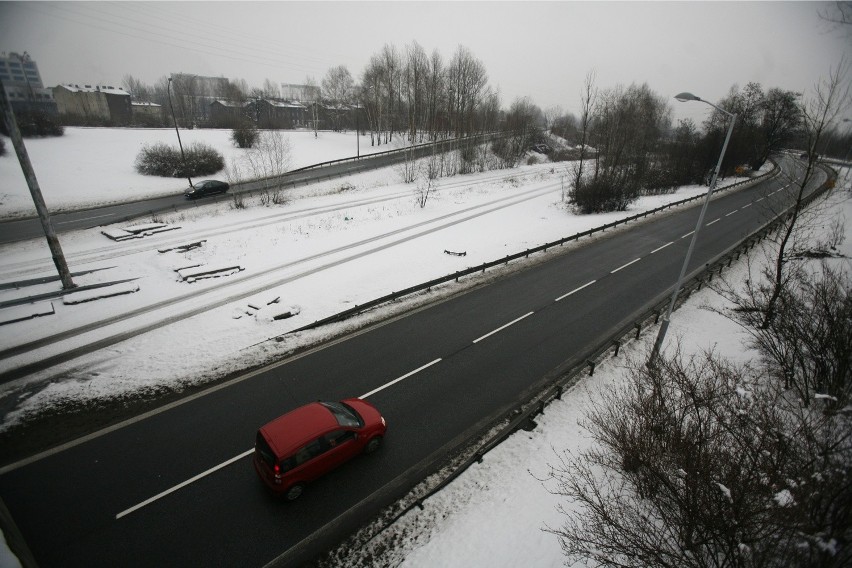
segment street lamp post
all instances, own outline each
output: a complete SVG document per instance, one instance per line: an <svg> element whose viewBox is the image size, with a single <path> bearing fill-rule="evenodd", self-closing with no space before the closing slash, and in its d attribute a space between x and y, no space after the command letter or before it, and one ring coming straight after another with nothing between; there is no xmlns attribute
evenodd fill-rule
<svg viewBox="0 0 852 568"><path fill-rule="evenodd" d="M713 172L710 184L701 210L677 281L674 288L668 308L660 326L659 330L649 361L649 365L654 364L660 352L669 324L671 315L681 288L695 245L700 230L713 192L715 188L718 176L737 116L738 115L729 112L708 101L702 99L688 92L684 92L674 96L679 102L694 101L704 102L730 117L730 124L727 133L716 167Z"/></svg>
<svg viewBox="0 0 852 568"><path fill-rule="evenodd" d="M171 97L170 90L172 80L169 76L167 90L169 101L171 111L180 149L182 162L187 175L187 179L189 183L190 187L192 187L192 183L188 169L187 171L185 156L180 137L177 123Z"/></svg>

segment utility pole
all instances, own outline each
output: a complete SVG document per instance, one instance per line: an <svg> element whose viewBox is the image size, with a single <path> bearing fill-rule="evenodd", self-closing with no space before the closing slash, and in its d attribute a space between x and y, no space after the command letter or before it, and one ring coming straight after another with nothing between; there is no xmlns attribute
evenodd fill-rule
<svg viewBox="0 0 852 568"><path fill-rule="evenodd" d="M185 156L180 137L177 123L171 97L170 90L172 80L169 76L167 90L171 112L173 117L173 120L178 140L184 168L186 170L187 178L190 188L194 186L193 185L186 164Z"/></svg>
<svg viewBox="0 0 852 568"><path fill-rule="evenodd" d="M63 289L68 290L75 287L58 239L51 224L48 211L41 192L37 179L22 138L12 108L1 80L0 81L0 105L5 121L8 130L28 186L52 256L60 277Z"/></svg>

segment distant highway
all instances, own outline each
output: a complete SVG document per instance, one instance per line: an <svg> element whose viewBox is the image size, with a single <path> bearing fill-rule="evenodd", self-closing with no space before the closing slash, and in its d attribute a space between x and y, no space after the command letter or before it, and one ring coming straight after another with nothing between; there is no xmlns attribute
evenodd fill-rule
<svg viewBox="0 0 852 568"><path fill-rule="evenodd" d="M338 542L441 465L447 457L560 370L582 361L586 351L668 294L677 277L698 213L692 206L592 240L578 248L459 295L261 369L178 404L127 423L0 474L0 494L40 566L86 566L299 566ZM352 396L367 397L388 419L387 443L374 455L362 457L309 486L298 502L286 503L272 499L256 479L249 457L257 427L286 411L318 398L334 400ZM721 195L710 204L690 268L693 272L764 224L789 203L796 189L784 174L748 188ZM781 165L788 173L795 164L784 158Z"/></svg>
<svg viewBox="0 0 852 568"><path fill-rule="evenodd" d="M192 201L185 199L183 192L179 194L67 212L52 214L51 219L56 233L92 228L163 211L174 211L194 207L200 204L231 199L230 194L257 190L262 186L259 181L234 184L228 194ZM341 177L364 171L386 167L404 161L409 154L404 151L389 154L369 155L343 162L316 167L303 168L284 174L280 183L283 188L314 183L328 179ZM0 244L42 237L43 233L39 219L34 218L0 221ZM426 156L434 150L431 146L417 147L411 153L415 159ZM454 148L458 140L439 141L434 147L441 152Z"/></svg>

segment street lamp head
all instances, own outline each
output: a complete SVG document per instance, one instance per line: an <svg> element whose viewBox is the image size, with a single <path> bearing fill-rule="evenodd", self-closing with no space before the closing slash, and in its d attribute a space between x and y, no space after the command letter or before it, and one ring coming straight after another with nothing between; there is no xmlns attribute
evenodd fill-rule
<svg viewBox="0 0 852 568"><path fill-rule="evenodd" d="M701 101L700 97L698 97L691 93L687 92L684 92L679 94L674 97L677 100L681 102L693 101Z"/></svg>

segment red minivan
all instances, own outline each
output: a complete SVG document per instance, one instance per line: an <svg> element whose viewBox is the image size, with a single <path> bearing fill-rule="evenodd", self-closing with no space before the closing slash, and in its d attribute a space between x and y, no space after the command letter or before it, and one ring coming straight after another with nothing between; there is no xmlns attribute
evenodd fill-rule
<svg viewBox="0 0 852 568"><path fill-rule="evenodd" d="M371 404L356 397L338 402L315 402L301 407L279 417L260 428L257 432L253 462L256 471L261 480L276 494L283 494L287 500L295 500L302 494L305 484L323 475L362 452L371 453L378 449L386 430L386 423L380 412Z"/></svg>

